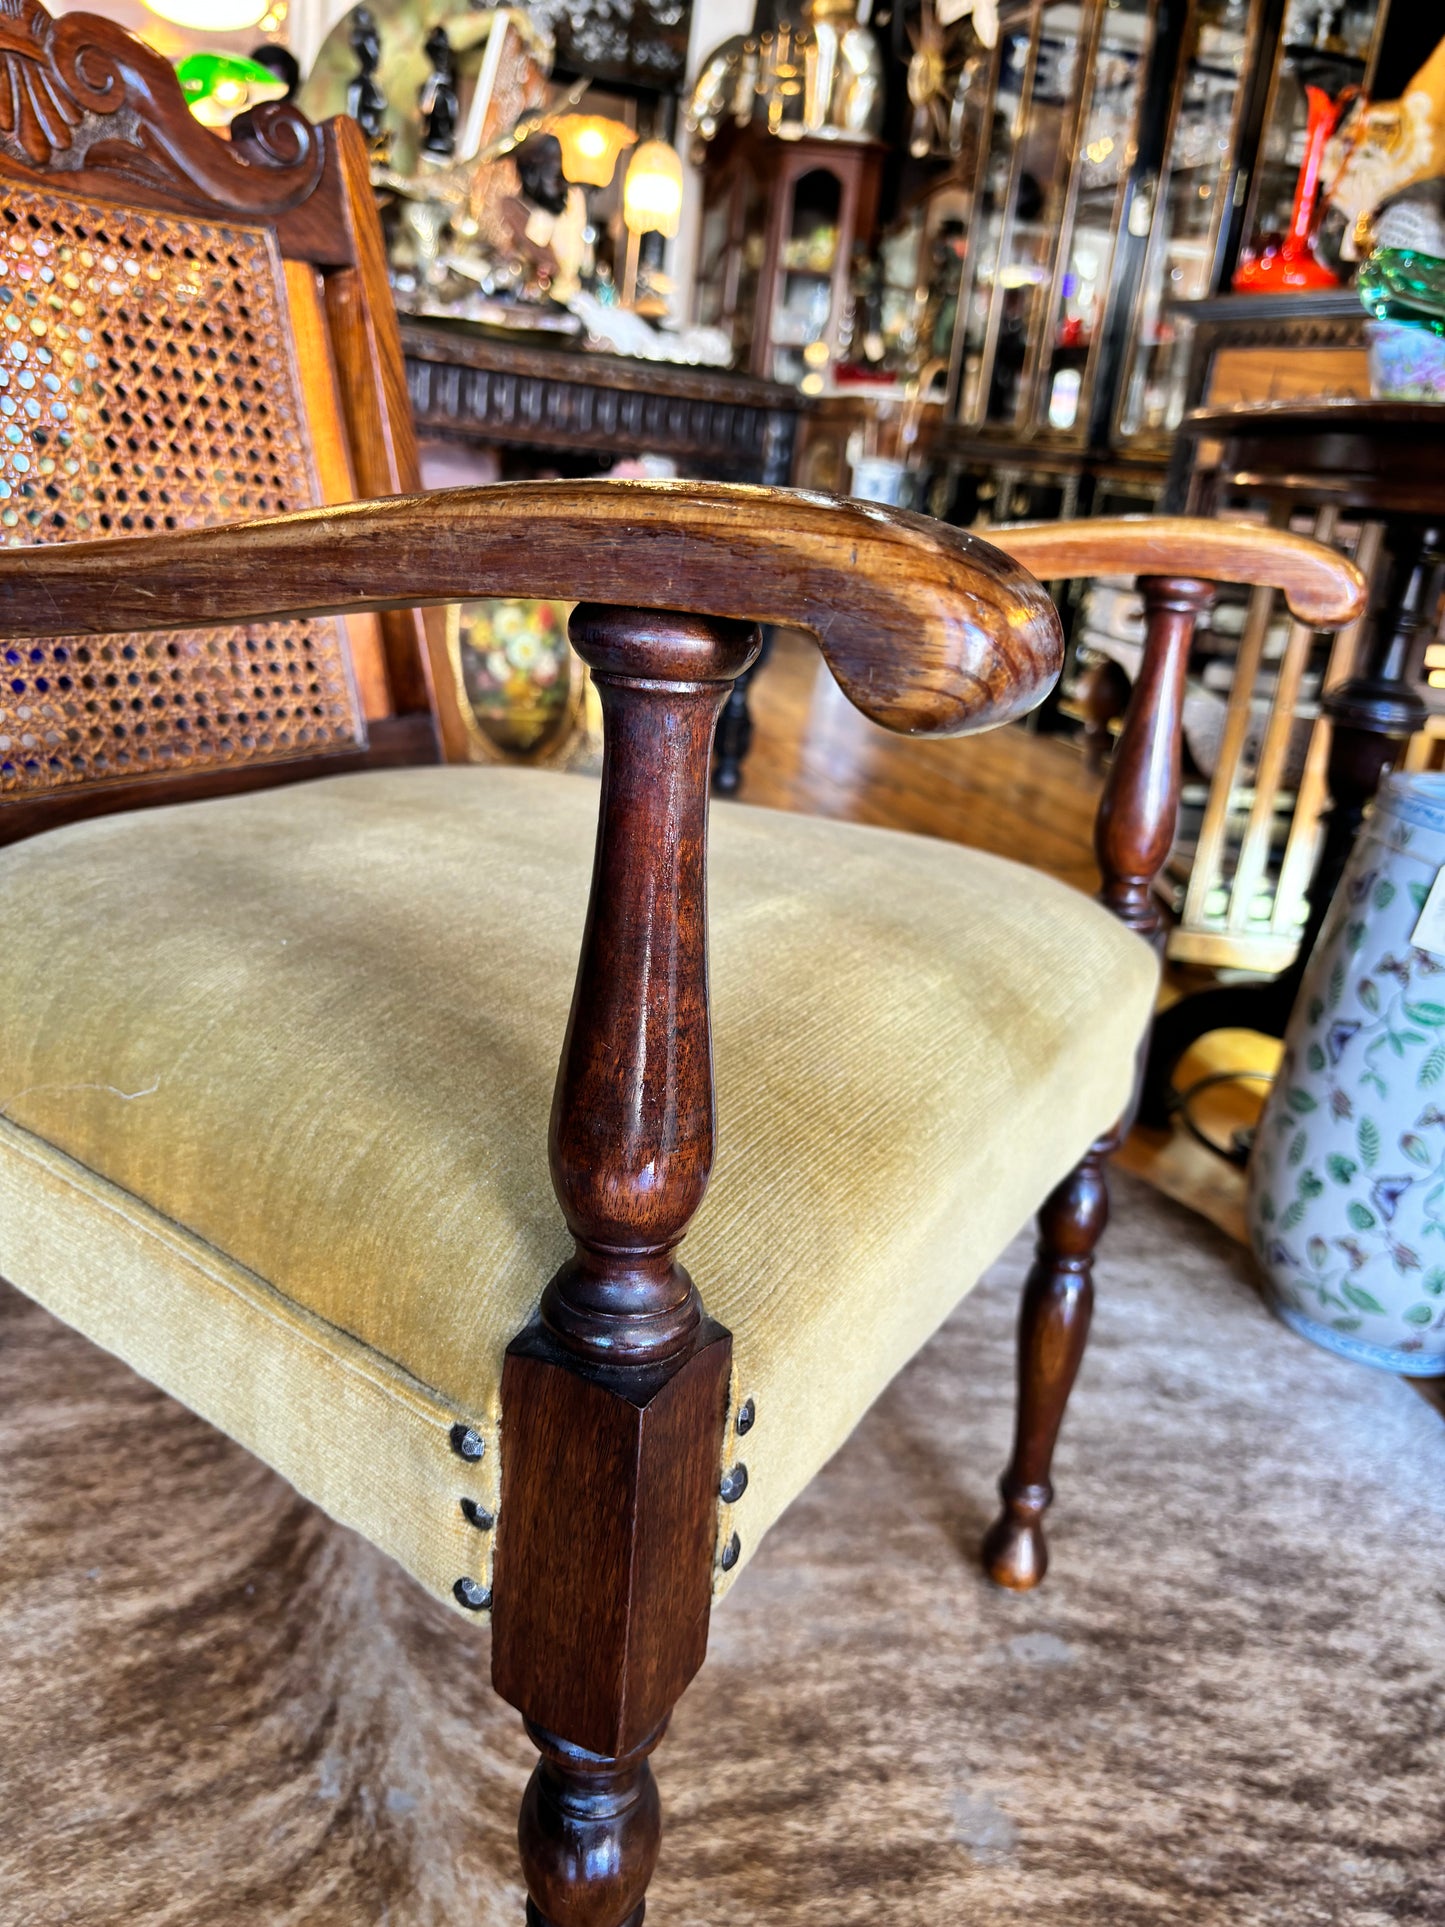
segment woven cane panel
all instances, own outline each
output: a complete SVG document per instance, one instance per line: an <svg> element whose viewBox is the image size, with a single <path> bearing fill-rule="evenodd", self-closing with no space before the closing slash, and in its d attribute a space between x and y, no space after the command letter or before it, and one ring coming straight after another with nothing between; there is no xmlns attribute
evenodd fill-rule
<svg viewBox="0 0 1445 1927"><path fill-rule="evenodd" d="M6 184L0 190L0 541L14 545L185 529L316 505L318 497L296 380L278 259L264 231L114 208ZM140 635L47 638L6 646L0 688L0 794L291 757L354 744L363 737L342 631L331 619Z"/></svg>

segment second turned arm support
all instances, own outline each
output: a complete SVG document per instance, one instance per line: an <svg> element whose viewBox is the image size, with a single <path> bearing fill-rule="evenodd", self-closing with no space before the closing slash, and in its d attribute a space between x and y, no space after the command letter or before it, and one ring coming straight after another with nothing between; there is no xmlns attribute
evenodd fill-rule
<svg viewBox="0 0 1445 1927"><path fill-rule="evenodd" d="M990 539L1044 581L1122 574L1138 577L1145 608L1145 648L1096 819L1095 847L1102 877L1101 902L1162 952L1166 931L1152 885L1169 855L1178 810L1185 680L1195 627L1222 582L1281 590L1297 620L1325 628L1352 621L1365 604L1366 581L1352 560L1317 542L1272 528L1204 518L1155 516L1012 525L990 529Z"/></svg>
<svg viewBox="0 0 1445 1927"><path fill-rule="evenodd" d="M1145 611L1146 641L1140 668L1107 776L1095 823L1094 844L1101 875L1100 901L1120 920L1150 941L1162 955L1167 928L1153 885L1169 856L1175 831L1181 785L1183 704L1189 656L1197 618L1213 604L1214 585L1188 577L1147 577L1141 583Z"/></svg>

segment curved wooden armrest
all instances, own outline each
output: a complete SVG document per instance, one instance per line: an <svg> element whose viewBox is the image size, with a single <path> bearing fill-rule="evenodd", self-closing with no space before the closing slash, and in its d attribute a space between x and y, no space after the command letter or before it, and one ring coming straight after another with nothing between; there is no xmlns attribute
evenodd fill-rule
<svg viewBox="0 0 1445 1927"><path fill-rule="evenodd" d="M1318 542L1283 531L1205 518L1158 516L1010 525L990 529L988 539L1041 580L1048 581L1121 573L1135 576L1174 577L1272 587L1282 591L1296 619L1316 627L1338 627L1355 618L1364 607L1368 585L1357 567L1344 556Z"/></svg>
<svg viewBox="0 0 1445 1927"><path fill-rule="evenodd" d="M1062 634L1049 596L1022 568L979 538L916 515L812 494L729 485L556 480L448 490L285 515L236 526L135 539L78 542L0 552L0 635L8 639L45 635L112 633L449 602L480 596L536 596L772 622L811 630L843 693L869 718L902 733L956 734L992 727L1029 711L1050 688L1062 664Z"/></svg>

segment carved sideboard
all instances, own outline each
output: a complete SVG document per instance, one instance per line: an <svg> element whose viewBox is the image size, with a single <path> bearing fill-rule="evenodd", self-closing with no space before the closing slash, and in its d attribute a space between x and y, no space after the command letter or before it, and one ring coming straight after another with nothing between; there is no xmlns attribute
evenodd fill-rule
<svg viewBox="0 0 1445 1927"><path fill-rule="evenodd" d="M620 459L647 454L671 458L686 477L785 485L790 481L798 419L805 398L788 386L721 371L510 341L464 324L401 316L401 328L411 402L419 432L495 448L536 451L540 455Z"/></svg>

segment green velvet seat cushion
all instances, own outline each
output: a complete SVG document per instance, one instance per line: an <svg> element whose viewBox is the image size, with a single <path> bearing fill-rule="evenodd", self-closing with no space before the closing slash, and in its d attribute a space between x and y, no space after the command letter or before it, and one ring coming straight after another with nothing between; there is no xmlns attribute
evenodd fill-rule
<svg viewBox="0 0 1445 1927"><path fill-rule="evenodd" d="M489 1583L491 1539L462 1516L462 1497L496 1511L506 1434L499 1396L503 1352L569 1248L546 1170L547 1118L585 911L598 793L586 778L522 771L434 769L346 776L258 795L104 818L0 852L0 1273L246 1445L332 1514L367 1535L444 1599L461 1576ZM719 1519L719 1545L736 1529L747 1561L762 1534L1125 1101L1157 980L1153 953L1088 900L1039 874L950 844L733 805L713 809L710 902L719 1127L716 1175L683 1254L710 1311L735 1333L734 1400L754 1400L746 1494ZM480 1462L462 1461L449 1440L461 1420L485 1443Z"/></svg>

